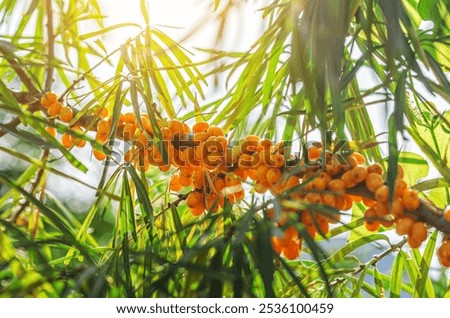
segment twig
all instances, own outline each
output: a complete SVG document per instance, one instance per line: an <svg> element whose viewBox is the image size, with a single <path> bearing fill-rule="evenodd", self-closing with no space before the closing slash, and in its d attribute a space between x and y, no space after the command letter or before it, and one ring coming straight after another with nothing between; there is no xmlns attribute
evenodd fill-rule
<svg viewBox="0 0 450 318"><path fill-rule="evenodd" d="M6 124L7 127L13 129L17 127L21 122L19 117L15 117L15 118L11 120L8 124ZM2 130L1 126L0 129L0 138L2 137L8 133L8 130Z"/></svg>
<svg viewBox="0 0 450 318"><path fill-rule="evenodd" d="M417 210L411 211L406 211L405 213L412 216L416 216L420 220L435 228L446 235L450 237L450 222L446 221L442 210L441 210L428 201L420 198L420 205ZM363 197L373 200L375 200L374 194L370 191L367 188L364 184L360 184L353 188L346 189L347 194L357 195Z"/></svg>
<svg viewBox="0 0 450 318"><path fill-rule="evenodd" d="M0 40L0 52L3 56L8 62L11 66L22 82L31 94L35 96L39 96L40 92L33 83L30 78L22 68L17 61L15 56L13 52L13 46L8 42Z"/></svg>
<svg viewBox="0 0 450 318"><path fill-rule="evenodd" d="M45 5L47 16L47 25L46 23L48 41L47 45L48 53L48 61L47 66L46 73L45 86L44 84L45 91L50 91L53 82L54 70L53 62L54 58L54 50L55 38L53 30L53 19L52 0L46 0Z"/></svg>

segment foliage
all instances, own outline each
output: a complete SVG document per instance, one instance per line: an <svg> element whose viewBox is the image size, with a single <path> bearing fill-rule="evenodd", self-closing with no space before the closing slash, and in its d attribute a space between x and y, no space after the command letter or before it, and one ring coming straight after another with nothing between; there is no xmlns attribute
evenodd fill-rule
<svg viewBox="0 0 450 318"><path fill-rule="evenodd" d="M402 165L409 183L441 209L450 203L450 84L448 80L450 45L449 5L447 1L413 0L266 0L258 12L263 18L263 31L247 51L221 50L219 44L231 36L232 11L250 5L248 1L210 1L212 22L217 26L217 45L206 48L186 48L150 22L146 1L140 1L145 26L133 23L105 26L101 3L97 0L5 0L0 3L0 158L13 158L21 165L0 167L0 296L5 297L325 297L391 296L444 297L450 293L444 270L439 267L432 279L429 273L436 266L435 251L443 235L434 229L422 250L411 250L386 228L372 234L364 229L361 206L355 205L345 221L314 243L297 222L306 242L301 259L289 261L272 251L270 238L277 230L263 214L269 202L277 204L277 198L251 193L238 205L228 203L218 212L195 217L188 211L182 197L168 191L168 178L174 171L163 173L153 167L145 173L122 161L126 143L115 139L120 113L148 114L157 142L163 140L157 121L176 118L191 123L203 120L223 128L231 141L252 134L273 139L312 141L317 134L325 145L331 139L355 140L349 145L364 154L368 161L381 163L387 171L388 186L394 185L398 162ZM46 131L47 126L85 141L95 150L104 150L110 155L103 166L97 185L79 175L88 175L100 167L83 158L82 152L66 148ZM40 97L49 90L56 90L59 97L76 110L72 124L82 119L87 122L86 132L78 132L41 112ZM86 212L81 213L48 190L47 180L53 176L97 193ZM112 119L110 141L105 150L91 132L102 108L108 109ZM109 48L102 38L124 28L136 32L118 48ZM214 86L215 81L226 84L225 94L218 96ZM379 270L386 257L392 257L392 268ZM377 117L386 123L381 135L376 121ZM368 258L355 252L373 249ZM103 76L106 67L112 72L108 79ZM426 180L430 170L437 172Z"/></svg>

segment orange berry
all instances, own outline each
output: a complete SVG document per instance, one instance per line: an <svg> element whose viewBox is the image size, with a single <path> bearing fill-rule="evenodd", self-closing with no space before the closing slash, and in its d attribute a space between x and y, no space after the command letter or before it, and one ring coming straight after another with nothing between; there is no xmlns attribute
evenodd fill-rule
<svg viewBox="0 0 450 318"><path fill-rule="evenodd" d="M411 236L409 236L408 239L408 243L411 248L416 249L414 248L419 248L421 245L422 241L418 240Z"/></svg>
<svg viewBox="0 0 450 318"><path fill-rule="evenodd" d="M437 254L439 259L441 263L444 267L450 267L450 241L447 240L446 242L445 240L439 248Z"/></svg>
<svg viewBox="0 0 450 318"><path fill-rule="evenodd" d="M403 209L402 200L399 198L395 198L390 207L390 210L391 214L395 216L395 217L403 215Z"/></svg>
<svg viewBox="0 0 450 318"><path fill-rule="evenodd" d="M337 160L333 158L334 159L330 162L332 163L327 163L326 168L325 166L326 173L330 175L330 176L334 176L340 173L342 168L338 161Z"/></svg>
<svg viewBox="0 0 450 318"><path fill-rule="evenodd" d="M224 190L226 186L225 181L221 178L216 178L213 183L214 191L217 194L222 195L224 194L223 191Z"/></svg>
<svg viewBox="0 0 450 318"><path fill-rule="evenodd" d="M190 134L191 132L191 130L189 126L184 121L183 124L184 129L183 133L186 134Z"/></svg>
<svg viewBox="0 0 450 318"><path fill-rule="evenodd" d="M366 178L368 174L368 170L366 166L363 164L357 164L351 171L353 179L357 183L363 182Z"/></svg>
<svg viewBox="0 0 450 318"><path fill-rule="evenodd" d="M414 223L414 219L408 216L402 216L404 217L400 217L395 220L397 234L402 235L409 235L411 231L411 229Z"/></svg>
<svg viewBox="0 0 450 318"><path fill-rule="evenodd" d="M382 218L388 215L389 215L389 209L387 204L379 202L377 202L372 208L374 209L377 216L377 217Z"/></svg>
<svg viewBox="0 0 450 318"><path fill-rule="evenodd" d="M289 189L298 185L299 185L299 180L297 176L292 175L288 177L288 178L284 183L283 181L283 186L285 189Z"/></svg>
<svg viewBox="0 0 450 318"><path fill-rule="evenodd" d="M190 208L191 213L195 216L199 216L203 214L205 209L203 206L199 206L201 207L196 207Z"/></svg>
<svg viewBox="0 0 450 318"><path fill-rule="evenodd" d="M257 179L259 182L263 182L267 180L266 179L267 173L270 168L264 165L260 165L256 170L256 175Z"/></svg>
<svg viewBox="0 0 450 318"><path fill-rule="evenodd" d="M368 168L368 173L375 173L381 175L383 173L383 169L381 165L378 163L373 163L375 164L371 164Z"/></svg>
<svg viewBox="0 0 450 318"><path fill-rule="evenodd" d="M426 240L428 233L425 223L418 221L417 221L412 225L411 230L411 234L410 232L411 237L418 241L422 242Z"/></svg>
<svg viewBox="0 0 450 318"><path fill-rule="evenodd" d="M353 200L351 196L346 194L345 193L342 197L344 198L345 202L344 206L340 209L345 211L351 209L353 205Z"/></svg>
<svg viewBox="0 0 450 318"><path fill-rule="evenodd" d="M64 133L62 136L61 140L62 144L65 148L71 148L73 146L72 139L70 134Z"/></svg>
<svg viewBox="0 0 450 318"><path fill-rule="evenodd" d="M332 193L325 193L321 195L322 197L322 202L323 204L331 207L335 207L336 200L336 196Z"/></svg>
<svg viewBox="0 0 450 318"><path fill-rule="evenodd" d="M359 163L358 159L351 155L346 158L346 164L342 166L344 170L349 170L354 167L358 165Z"/></svg>
<svg viewBox="0 0 450 318"><path fill-rule="evenodd" d="M147 136L143 133L139 133L136 138L135 140L135 144L138 149L146 149L147 147L148 141Z"/></svg>
<svg viewBox="0 0 450 318"><path fill-rule="evenodd" d="M255 192L260 193L258 194L263 194L269 189L266 187L262 184L257 182L254 187Z"/></svg>
<svg viewBox="0 0 450 318"><path fill-rule="evenodd" d="M74 136L71 135L72 144L74 144L78 147L81 148L85 146L86 144L86 140L82 139L78 137ZM75 126L71 128L75 131L81 134L85 133L84 132L84 130L79 126Z"/></svg>
<svg viewBox="0 0 450 318"><path fill-rule="evenodd" d="M351 188L354 187L357 183L353 177L352 171L350 170L348 171L347 171L341 176L341 180L345 182L347 188Z"/></svg>
<svg viewBox="0 0 450 318"><path fill-rule="evenodd" d="M135 159L135 154L133 150L129 150L125 153L124 158L125 162L129 163L134 161Z"/></svg>
<svg viewBox="0 0 450 318"><path fill-rule="evenodd" d="M374 193L384 184L384 181L380 174L371 172L373 173L369 173L365 181L365 184L370 191Z"/></svg>
<svg viewBox="0 0 450 318"><path fill-rule="evenodd" d="M180 176L180 183L183 187L187 187L192 185L192 178L186 178L182 176Z"/></svg>
<svg viewBox="0 0 450 318"><path fill-rule="evenodd" d="M345 193L346 188L346 184L343 180L337 179L332 179L328 184L328 189L331 191L335 192L335 193L340 195Z"/></svg>
<svg viewBox="0 0 450 318"><path fill-rule="evenodd" d="M403 205L407 210L412 211L416 210L420 205L420 201L418 195L416 191L412 189L408 189L406 190L405 190L402 197L402 201Z"/></svg>
<svg viewBox="0 0 450 318"><path fill-rule="evenodd" d="M49 126L45 129L52 137L56 137L57 132L55 128L50 126Z"/></svg>
<svg viewBox="0 0 450 318"><path fill-rule="evenodd" d="M124 114L123 119L124 123L130 123L134 124L136 123L136 119L134 113L129 112L129 113Z"/></svg>
<svg viewBox="0 0 450 318"><path fill-rule="evenodd" d="M272 247L276 254L280 255L283 251L283 245L281 244L281 240L277 237L272 237L271 239Z"/></svg>
<svg viewBox="0 0 450 318"><path fill-rule="evenodd" d="M136 125L133 123L126 123L123 129L123 135L124 139L128 141L133 139L135 134L136 129Z"/></svg>
<svg viewBox="0 0 450 318"><path fill-rule="evenodd" d="M376 201L363 197L362 200L365 206L369 207L373 207L376 203Z"/></svg>
<svg viewBox="0 0 450 318"><path fill-rule="evenodd" d="M384 220L380 220L381 225L386 228L389 228L393 226L394 225L394 221L393 220L389 220L383 219Z"/></svg>
<svg viewBox="0 0 450 318"><path fill-rule="evenodd" d="M251 168L252 166L252 159L253 159L251 155L243 153L243 154L240 155L238 161L238 165L240 169L244 169Z"/></svg>
<svg viewBox="0 0 450 318"><path fill-rule="evenodd" d="M170 141L174 138L171 137L173 137L172 133L170 129L166 127L162 127L161 130L162 139L165 141Z"/></svg>
<svg viewBox="0 0 450 318"><path fill-rule="evenodd" d="M42 96L40 101L42 106L45 108L49 108L53 103L57 102L58 97L57 97L56 93L55 93L51 91L47 92Z"/></svg>
<svg viewBox="0 0 450 318"><path fill-rule="evenodd" d="M271 159L275 164L275 167L280 168L284 166L285 164L285 157L283 155L279 154L275 154Z"/></svg>
<svg viewBox="0 0 450 318"><path fill-rule="evenodd" d="M247 179L248 173L247 174L248 169L244 169L240 168L233 171L233 172L235 175L236 176L243 181L245 181Z"/></svg>
<svg viewBox="0 0 450 318"><path fill-rule="evenodd" d="M277 168L270 168L267 172L266 179L268 183L272 186L273 186L279 182L282 176L282 172Z"/></svg>
<svg viewBox="0 0 450 318"><path fill-rule="evenodd" d="M218 145L220 153L221 152L227 151L226 150L228 146L228 140L223 136L217 136L216 141L219 145Z"/></svg>
<svg viewBox="0 0 450 318"><path fill-rule="evenodd" d="M173 136L180 136L184 134L184 128L185 130L183 123L180 121L175 119L170 121L169 120L168 127L171 132Z"/></svg>
<svg viewBox="0 0 450 318"><path fill-rule="evenodd" d="M59 115L61 110L63 107L62 103L58 102L55 102L49 106L47 110L47 115L50 117L58 116Z"/></svg>
<svg viewBox="0 0 450 318"><path fill-rule="evenodd" d="M260 139L258 143L257 151L259 152L266 149L270 150L271 145L272 147L272 142L270 140L266 139Z"/></svg>
<svg viewBox="0 0 450 318"><path fill-rule="evenodd" d="M105 120L99 120L97 124L97 132L99 133L108 135L110 131L110 125L109 121Z"/></svg>
<svg viewBox="0 0 450 318"><path fill-rule="evenodd" d="M106 155L102 152L98 150L94 149L93 152L93 154L96 159L101 161L105 159L106 157Z"/></svg>
<svg viewBox="0 0 450 318"><path fill-rule="evenodd" d="M365 226L368 231L373 231L371 232L377 231L380 227L380 222L376 221L377 222L368 223L370 222L365 222Z"/></svg>
<svg viewBox="0 0 450 318"><path fill-rule="evenodd" d="M98 116L99 118L103 119L107 117L109 112L108 113L108 109L104 107L103 107L99 109L97 109L94 113L94 115Z"/></svg>
<svg viewBox="0 0 450 318"><path fill-rule="evenodd" d="M161 172L166 172L170 170L171 166L170 164L166 165L159 165L158 168ZM146 162L148 162L147 160ZM146 170L148 170L147 168ZM149 164L150 166L150 163Z"/></svg>
<svg viewBox="0 0 450 318"><path fill-rule="evenodd" d="M325 221L321 221L323 222L318 222L318 229L319 229L321 234L324 235L328 234L329 232L329 223Z"/></svg>
<svg viewBox="0 0 450 318"><path fill-rule="evenodd" d="M321 172L318 177L319 178L323 179L326 185L328 185L328 184L331 180L332 179L330 175L329 174L325 172Z"/></svg>
<svg viewBox="0 0 450 318"><path fill-rule="evenodd" d="M310 161L314 161L318 159L320 157L321 151L318 147L314 146L312 146L308 148L308 158Z"/></svg>
<svg viewBox="0 0 450 318"><path fill-rule="evenodd" d="M206 132L208 136L223 136L225 135L223 131L220 127L214 126L209 126Z"/></svg>
<svg viewBox="0 0 450 318"><path fill-rule="evenodd" d="M104 144L102 143L106 142L108 135L106 134L97 133L95 137L95 140L98 142Z"/></svg>
<svg viewBox="0 0 450 318"><path fill-rule="evenodd" d="M384 203L388 202L389 198L389 188L387 185L383 185L377 189L375 193L375 199L379 202Z"/></svg>
<svg viewBox="0 0 450 318"><path fill-rule="evenodd" d="M361 153L357 152L354 152L349 156L355 158L358 163L358 164L362 164L365 163L365 158Z"/></svg>
<svg viewBox="0 0 450 318"><path fill-rule="evenodd" d="M193 174L192 178L194 187L197 189L199 189L203 188L204 182L204 172L202 171L195 171Z"/></svg>
<svg viewBox="0 0 450 318"><path fill-rule="evenodd" d="M318 177L316 177L308 183L306 185L310 190L315 191L321 191L325 190L326 186L326 182L322 178Z"/></svg>
<svg viewBox="0 0 450 318"><path fill-rule="evenodd" d="M59 119L63 122L68 123L73 119L73 113L72 109L66 106L63 106L60 111L59 115Z"/></svg>
<svg viewBox="0 0 450 318"><path fill-rule="evenodd" d="M299 257L300 253L300 245L299 243L295 241L291 241L288 245L288 246L283 249L283 253L286 258L290 260L293 260Z"/></svg>
<svg viewBox="0 0 450 318"><path fill-rule="evenodd" d="M189 193L189 194L186 199L186 204L189 208L193 208L202 207L203 205L203 193L201 192L196 191Z"/></svg>
<svg viewBox="0 0 450 318"><path fill-rule="evenodd" d="M175 192L179 192L183 187L180 182L180 177L177 173L176 175L173 175L170 181L169 187L170 185L170 190Z"/></svg>
<svg viewBox="0 0 450 318"><path fill-rule="evenodd" d="M407 188L407 185L405 181L401 179L397 179L395 185L395 196L400 197L402 197L403 194Z"/></svg>
<svg viewBox="0 0 450 318"><path fill-rule="evenodd" d="M196 123L192 126L192 130L194 134L202 132L206 132L209 127L209 124L207 122L201 121Z"/></svg>
<svg viewBox="0 0 450 318"><path fill-rule="evenodd" d="M320 194L318 193L317 193L310 192L306 194L304 198L305 201L311 204L320 204L322 199Z"/></svg>
<svg viewBox="0 0 450 318"><path fill-rule="evenodd" d="M219 198L217 194L211 193L210 193L205 196L206 210L209 211L215 212L219 209L219 205L218 203L216 204ZM215 205L215 207L213 206ZM213 208L214 207L214 210Z"/></svg>
<svg viewBox="0 0 450 318"><path fill-rule="evenodd" d="M368 208L364 213L365 222L369 224L378 223L379 223L379 218L376 214L376 211L372 208Z"/></svg>
<svg viewBox="0 0 450 318"><path fill-rule="evenodd" d="M255 169L248 169L247 172L248 176L251 180L255 181L257 180L256 171Z"/></svg>

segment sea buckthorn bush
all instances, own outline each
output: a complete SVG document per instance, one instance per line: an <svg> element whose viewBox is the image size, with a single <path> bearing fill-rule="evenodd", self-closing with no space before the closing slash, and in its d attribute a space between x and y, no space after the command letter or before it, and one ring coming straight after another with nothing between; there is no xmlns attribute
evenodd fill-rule
<svg viewBox="0 0 450 318"><path fill-rule="evenodd" d="M169 15L159 11L164 2L130 4L119 16L130 21L113 22L106 16L113 3L94 0L40 1L9 1L0 4L0 297L443 297L449 295L448 277L450 262L450 149L449 84L447 51L448 7L442 0L374 1L342 1L331 5L323 1L269 0L265 2L229 1L205 1L194 10L207 10L199 22L187 9L181 22L191 26L171 28L157 20L178 16L172 12L191 5L188 0L172 6Z"/></svg>

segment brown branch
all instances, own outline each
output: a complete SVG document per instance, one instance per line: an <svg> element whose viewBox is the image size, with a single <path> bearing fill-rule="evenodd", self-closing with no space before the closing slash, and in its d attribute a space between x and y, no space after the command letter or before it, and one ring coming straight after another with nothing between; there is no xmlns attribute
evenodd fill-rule
<svg viewBox="0 0 450 318"><path fill-rule="evenodd" d="M8 129L2 130L1 126L0 128L0 138L7 134L9 130L9 128L12 129L16 128L21 122L19 117L13 118L10 122L5 125Z"/></svg>
<svg viewBox="0 0 450 318"><path fill-rule="evenodd" d="M420 198L420 204L419 208L413 211L407 211L406 213L410 215L415 216L420 220L433 227L448 236L450 236L450 222L447 222L444 216L443 211L438 208L428 201ZM375 200L374 194L368 190L366 186L362 183L352 188L347 188L346 193L363 197L373 200Z"/></svg>
<svg viewBox="0 0 450 318"><path fill-rule="evenodd" d="M8 42L0 40L0 52L3 56L8 62L20 79L25 86L32 95L39 96L40 92L33 83L30 78L22 68L17 61L16 57L13 52L13 46Z"/></svg>
<svg viewBox="0 0 450 318"><path fill-rule="evenodd" d="M46 23L47 31L47 36L48 44L47 42L48 58L48 62L46 72L45 86L44 84L45 91L50 91L52 86L54 73L53 60L54 60L55 38L53 30L53 17L52 0L46 0L45 5L46 12L47 16L47 25Z"/></svg>

